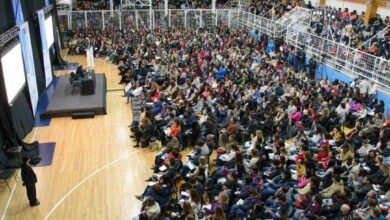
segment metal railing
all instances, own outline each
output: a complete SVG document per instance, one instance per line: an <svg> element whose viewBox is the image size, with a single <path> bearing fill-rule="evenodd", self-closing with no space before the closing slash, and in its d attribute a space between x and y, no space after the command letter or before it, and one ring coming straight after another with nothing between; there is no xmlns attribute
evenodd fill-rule
<svg viewBox="0 0 390 220"><path fill-rule="evenodd" d="M240 11L239 21L242 26L246 28L253 28L258 29L261 33L266 34L274 38L277 37L281 37L285 35L288 26L292 26L296 27L300 25L308 26L310 22L310 9L301 8L297 7L286 14L286 17L276 20L277 21L267 18L248 12L244 11Z"/></svg>
<svg viewBox="0 0 390 220"><path fill-rule="evenodd" d="M358 50L342 44L315 35L299 28L299 22L305 24L306 16L301 17L294 23L291 19L286 22L275 21L237 9L218 9L214 11L210 9L173 10L168 10L168 14L166 17L164 10L138 10L104 11L68 11L68 24L70 29L75 28L87 28L91 26L103 29L111 27L130 28L128 27L137 29L142 28L151 29L156 28L177 27L194 28L219 26L240 27L252 30L257 30L262 34L266 34L273 38L277 38L284 37L287 43L305 51L308 56L316 59L317 61L333 67L348 75L353 77L360 76L377 82L381 89L387 92L390 91L390 61Z"/></svg>
<svg viewBox="0 0 390 220"><path fill-rule="evenodd" d="M333 67L352 77L360 76L374 81L384 88L390 88L390 62L381 58L360 51L343 44L328 40L315 35L298 30L291 27L287 27L286 41L287 43L305 51L307 55L314 58L323 63Z"/></svg>
<svg viewBox="0 0 390 220"><path fill-rule="evenodd" d="M238 12L239 11L246 10L249 6L251 2L250 0L230 0L224 4L222 9L229 10L234 9L238 10L234 12L236 16ZM231 18L231 14L227 13L217 13L217 20L221 21L225 21L232 20ZM224 22L227 23L231 23L229 22Z"/></svg>
<svg viewBox="0 0 390 220"><path fill-rule="evenodd" d="M156 28L179 27L193 28L198 27L223 26L232 27L238 20L239 10L235 9L216 9L215 12L210 9L169 9L166 17L164 10L145 10L117 10L111 11L107 10L95 11L70 11L66 13L62 12L60 14L67 14L70 18L68 21L68 29L84 29L92 26L95 28L100 28L104 30L110 27L117 27L121 28L126 27L153 29Z"/></svg>
<svg viewBox="0 0 390 220"><path fill-rule="evenodd" d="M386 91L388 94L390 90L390 61L358 50L342 44L321 37L307 32L304 30L297 28L297 25L292 25L289 21L286 26L280 22L275 21L262 17L253 14L248 12L240 11L239 20L239 26L248 29L257 30L262 34L266 34L272 38L280 37L284 37L288 44L300 49L304 50L307 55L314 58L319 62L335 68L352 77L360 76L374 81L380 86L381 90Z"/></svg>
<svg viewBox="0 0 390 220"><path fill-rule="evenodd" d="M249 12L244 11L240 11L239 14L239 26L246 28L254 29L259 30L262 34L266 34L272 37L275 37L282 36L285 29L285 27L270 19L253 14Z"/></svg>
<svg viewBox="0 0 390 220"><path fill-rule="evenodd" d="M282 17L276 21L278 23L285 26L289 26L297 23L304 24L309 27L310 26L311 10L306 8L299 7L295 7L287 13Z"/></svg>
<svg viewBox="0 0 390 220"><path fill-rule="evenodd" d="M384 39L386 34L389 33L390 33L390 26L388 26L386 27L369 39L360 45L361 46L366 47L364 48L368 48L371 47L372 43L376 41L376 40L383 39Z"/></svg>

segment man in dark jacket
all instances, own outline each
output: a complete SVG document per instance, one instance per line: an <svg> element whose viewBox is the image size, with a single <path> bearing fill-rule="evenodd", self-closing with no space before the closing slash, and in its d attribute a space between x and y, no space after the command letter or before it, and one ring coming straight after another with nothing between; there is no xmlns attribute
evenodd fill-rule
<svg viewBox="0 0 390 220"><path fill-rule="evenodd" d="M30 206L36 206L40 204L40 203L36 197L36 189L35 185L37 182L37 178L32 168L28 165L29 159L25 159L27 158L23 159L23 163L21 167L21 175L23 182L23 184L26 188L27 194L30 204Z"/></svg>

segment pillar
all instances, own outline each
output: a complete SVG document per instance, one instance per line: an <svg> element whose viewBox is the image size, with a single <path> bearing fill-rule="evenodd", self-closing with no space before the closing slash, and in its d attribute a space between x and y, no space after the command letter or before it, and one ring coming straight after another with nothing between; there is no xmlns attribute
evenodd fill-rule
<svg viewBox="0 0 390 220"><path fill-rule="evenodd" d="M369 23L369 19L374 16L376 15L377 11L377 4L375 0L368 0L366 1L366 5L365 18L364 23L367 24Z"/></svg>

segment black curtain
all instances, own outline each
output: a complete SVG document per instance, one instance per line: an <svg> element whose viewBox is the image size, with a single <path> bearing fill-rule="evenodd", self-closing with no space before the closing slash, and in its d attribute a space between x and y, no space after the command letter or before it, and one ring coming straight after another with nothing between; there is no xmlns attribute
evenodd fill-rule
<svg viewBox="0 0 390 220"><path fill-rule="evenodd" d="M0 3L0 34L4 33L5 32L14 26L15 24L13 17L12 9L9 1L7 0L1 0Z"/></svg>
<svg viewBox="0 0 390 220"><path fill-rule="evenodd" d="M2 136L2 142L6 148L9 147L21 145L23 142L23 138L32 130L34 121L31 107L29 102L26 98L26 92L28 96L28 90L26 85L15 99L11 106L9 105L7 100L5 84L2 69L2 65L0 61L0 117Z"/></svg>
<svg viewBox="0 0 390 220"><path fill-rule="evenodd" d="M2 69L2 65L0 61L0 121L1 127L0 146L4 146L9 147L23 144L23 139L32 129L34 120L31 105L29 99L29 93L27 83L22 90L13 101L12 105L9 105L6 94L6 89ZM0 34L3 34L11 28L15 26L15 17L12 8L11 0L0 0ZM37 64L35 66L39 72L41 65ZM32 45L34 49L34 37L32 33ZM3 50L12 45L7 45L3 48ZM35 2L37 1L31 1L28 3ZM27 13L24 14L26 18ZM37 73L37 79L39 77ZM30 28L31 31L32 24Z"/></svg>
<svg viewBox="0 0 390 220"><path fill-rule="evenodd" d="M15 135L10 116L10 110L8 106L5 89L3 82L1 79L0 88L0 121L1 125L0 129L1 133L0 148L1 150L5 143L10 142L7 140L14 140L13 144L17 144L15 139ZM15 22L13 18L12 7L8 0L0 0L0 35L4 33L14 26ZM1 62L0 63L0 78L3 79L3 75L2 71Z"/></svg>
<svg viewBox="0 0 390 220"><path fill-rule="evenodd" d="M26 85L25 88L22 93L17 96L14 101L12 106L10 106L10 111L12 119L13 124L15 129L15 132L20 139L24 139L25 136L33 129L34 123L34 119L32 110L29 99L29 95L28 90Z"/></svg>
<svg viewBox="0 0 390 220"><path fill-rule="evenodd" d="M52 4L53 6L51 13L53 20L54 40L55 40L54 43L53 48L54 46L54 56L53 65L55 65L60 66L65 65L66 62L62 59L60 52L61 48L60 47L60 42L58 41L61 41L61 45L63 45L63 39L61 34L59 30L59 23L57 11L56 6L56 1L54 0L49 0L49 4ZM58 35L59 37L61 39L58 39Z"/></svg>
<svg viewBox="0 0 390 220"><path fill-rule="evenodd" d="M1 91L0 98L0 116L2 139L2 144L0 149L3 149L4 144L8 145L5 147L15 146L20 144L17 140L17 138L12 121L11 116L10 110L7 99L6 94L6 90L4 85L4 81L1 62L0 63L0 93Z"/></svg>
<svg viewBox="0 0 390 220"><path fill-rule="evenodd" d="M1 61L0 63L0 121L1 125L0 146L4 144L11 146L19 145L23 144L23 138L32 130L34 118L29 98L29 93L27 84L14 100L11 106L8 103L4 79L2 71ZM31 42L37 82L39 94L41 94L45 88L45 76L43 66L43 62L39 26L38 19L35 12L45 7L45 0L21 0L21 5L25 21L29 23ZM0 0L0 35L16 25L12 8L11 0ZM53 28L57 28L58 20L56 16L56 11L53 11L54 24ZM55 45L57 53L59 54L58 39L59 38L55 37L56 40Z"/></svg>

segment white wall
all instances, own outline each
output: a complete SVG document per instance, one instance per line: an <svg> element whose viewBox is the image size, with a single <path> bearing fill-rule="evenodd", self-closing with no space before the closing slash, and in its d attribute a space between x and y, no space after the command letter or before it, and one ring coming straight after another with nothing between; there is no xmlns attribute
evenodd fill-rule
<svg viewBox="0 0 390 220"><path fill-rule="evenodd" d="M377 13L381 15L381 16L383 20L386 16L390 16L390 9L380 7L380 8L377 9Z"/></svg>
<svg viewBox="0 0 390 220"><path fill-rule="evenodd" d="M319 6L319 2L321 2L319 0L304 0L305 4L309 4L307 3L310 1L312 6L317 7Z"/></svg>
<svg viewBox="0 0 390 220"><path fill-rule="evenodd" d="M364 4L357 3L348 1L332 0L326 0L326 4L327 6L336 7L337 9L340 8L342 9L342 11L346 8L348 8L350 12L354 10L356 10L358 14L359 14L364 11L364 13L366 9L366 5Z"/></svg>
<svg viewBox="0 0 390 220"><path fill-rule="evenodd" d="M359 15L361 12L366 10L366 6L367 5L363 4L352 2L345 0L346 1L340 0L326 0L326 5L338 8L342 8L343 11L345 7L346 8L349 8L349 12L350 11L356 10ZM385 18L386 16L390 16L390 9L380 7L380 8L377 9L377 13L381 15L382 18Z"/></svg>

